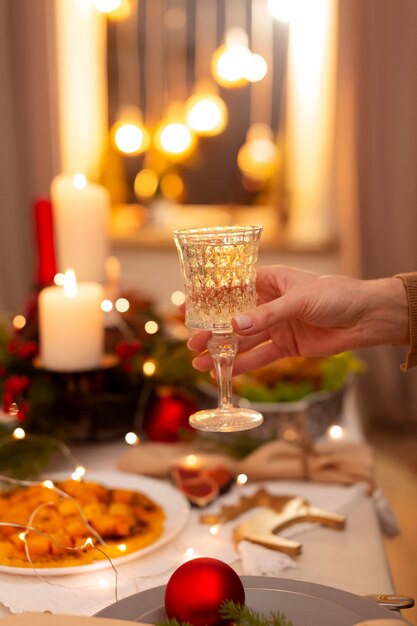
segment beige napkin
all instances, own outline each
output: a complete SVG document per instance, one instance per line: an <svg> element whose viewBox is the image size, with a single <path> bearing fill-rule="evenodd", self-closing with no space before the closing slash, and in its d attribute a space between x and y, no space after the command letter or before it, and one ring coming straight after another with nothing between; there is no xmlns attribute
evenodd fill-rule
<svg viewBox="0 0 417 626"><path fill-rule="evenodd" d="M373 455L371 447L365 444L341 441L316 443L312 449L305 450L298 446L279 440L265 443L242 460L237 460L225 455L200 451L194 443L169 444L165 443L145 442L136 447L128 448L118 461L118 467L123 471L132 472L162 478L167 477L172 466L179 464L188 454L197 454L199 465L209 467L214 465L223 464L235 475L242 473L247 475L250 481L282 479L296 479L311 480L316 482L333 483L348 485L358 482L373 482Z"/></svg>

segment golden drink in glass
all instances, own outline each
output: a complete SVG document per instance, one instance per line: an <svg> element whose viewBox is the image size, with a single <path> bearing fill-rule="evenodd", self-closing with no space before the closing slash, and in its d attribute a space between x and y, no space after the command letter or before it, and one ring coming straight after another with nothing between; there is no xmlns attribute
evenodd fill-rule
<svg viewBox="0 0 417 626"><path fill-rule="evenodd" d="M232 368L238 345L237 340L233 334L231 322L232 317L253 307L256 303L256 264L262 226L227 226L229 227L199 228L174 231L174 240L179 254L185 289L186 325L191 329L212 331L212 336L208 343L208 349L213 359L218 383L218 407L214 409L205 409L190 416L190 424L200 430L226 432L245 430L256 427L262 423L264 417L258 412L247 408L234 407L232 403Z"/></svg>

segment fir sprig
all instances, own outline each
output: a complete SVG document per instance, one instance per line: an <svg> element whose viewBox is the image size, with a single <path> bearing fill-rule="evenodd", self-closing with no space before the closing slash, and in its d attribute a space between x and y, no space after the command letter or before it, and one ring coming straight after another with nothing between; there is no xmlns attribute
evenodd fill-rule
<svg viewBox="0 0 417 626"><path fill-rule="evenodd" d="M261 613L256 612L245 604L236 603L231 600L226 600L220 605L219 614L223 619L232 621L241 626L292 626L292 623L286 619L285 615L279 612L272 612L267 616Z"/></svg>
<svg viewBox="0 0 417 626"><path fill-rule="evenodd" d="M231 600L226 600L221 603L219 610L220 617L224 620L228 620L239 626L293 626L292 622L287 619L284 614L277 612L272 612L267 616L257 612L245 605ZM168 619L157 622L156 626L191 626L190 622L181 622L174 618Z"/></svg>

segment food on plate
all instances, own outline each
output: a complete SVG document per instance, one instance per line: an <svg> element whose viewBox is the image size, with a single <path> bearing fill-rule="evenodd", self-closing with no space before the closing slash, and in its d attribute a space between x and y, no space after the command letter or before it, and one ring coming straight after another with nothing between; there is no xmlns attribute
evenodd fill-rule
<svg viewBox="0 0 417 626"><path fill-rule="evenodd" d="M155 542L162 535L165 516L164 508L142 492L127 489L112 488L93 482L67 479L53 484L48 482L27 487L17 487L0 495L0 565L14 567L54 568L88 564L107 558L116 558L141 549ZM25 530L28 525L34 530Z"/></svg>
<svg viewBox="0 0 417 626"><path fill-rule="evenodd" d="M364 367L362 361L351 352L345 352L338 355L327 357L288 357L280 359L266 366L241 375L234 378L233 383L234 392L252 402L296 402L316 391L326 391L331 392L342 388L350 374L363 371Z"/></svg>
<svg viewBox="0 0 417 626"><path fill-rule="evenodd" d="M214 501L218 496L226 491L231 485L233 481L233 477L229 470L223 465L218 465L211 467L184 467L180 465L176 465L171 470L171 476L177 488L183 493L190 503L199 507L203 507Z"/></svg>

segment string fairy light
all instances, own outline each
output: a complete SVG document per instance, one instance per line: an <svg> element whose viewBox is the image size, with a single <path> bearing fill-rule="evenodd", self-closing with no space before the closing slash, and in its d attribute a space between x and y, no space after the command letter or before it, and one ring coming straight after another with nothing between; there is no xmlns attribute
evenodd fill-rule
<svg viewBox="0 0 417 626"><path fill-rule="evenodd" d="M0 526L22 529L18 536L23 543L26 556L28 562L39 579L48 584L63 587L63 585L53 583L41 574L33 561L30 550L30 543L27 535L32 532L44 537L58 547L73 552L84 550L89 547L101 553L108 561L113 571L115 577L114 596L118 602L118 572L112 560L100 546L108 545L97 531L90 524L79 501L60 488L50 479L46 479L38 481L14 478L0 473L0 483L16 487L28 487L39 486L56 493L60 498L73 502L77 508L82 521L90 536L81 544L77 546L70 546L60 542L57 538L34 525L38 513L47 507L57 507L57 500L49 500L40 504L32 511L27 524L9 521L0 521ZM86 468L79 463L66 444L49 436L27 434L22 428L15 430L11 436L0 438L0 447L12 441L43 440L54 443L61 452L74 463L75 468L70 477L74 480L80 481L86 473ZM119 549L122 554L126 549L125 544L119 544ZM21 431L17 437L16 431Z"/></svg>

